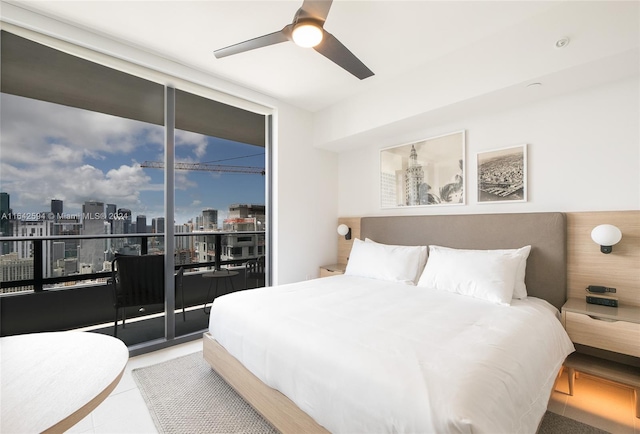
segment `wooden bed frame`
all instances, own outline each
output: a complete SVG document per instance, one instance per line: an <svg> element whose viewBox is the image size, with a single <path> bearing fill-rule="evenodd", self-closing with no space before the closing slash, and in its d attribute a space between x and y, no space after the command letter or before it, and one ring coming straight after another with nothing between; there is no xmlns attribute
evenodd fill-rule
<svg viewBox="0 0 640 434"><path fill-rule="evenodd" d="M205 333L203 339L203 348L204 358L223 379L277 430L284 434L317 433L329 434L329 432L303 411L292 401L280 392L266 385L246 368L233 356L226 351L214 338L210 333Z"/></svg>
<svg viewBox="0 0 640 434"><path fill-rule="evenodd" d="M361 219L360 238L368 237L382 243L408 245L439 245L459 248L482 249L517 248L526 245L532 246L527 266L526 282L528 294L545 299L559 309L566 300L566 216L562 213L530 213L525 214L462 215L446 216L365 217ZM317 423L291 400L278 391L266 385L223 348L210 333L205 333L203 341L204 358L221 377L232 387L257 411L278 430L283 433L329 433L326 429Z"/></svg>

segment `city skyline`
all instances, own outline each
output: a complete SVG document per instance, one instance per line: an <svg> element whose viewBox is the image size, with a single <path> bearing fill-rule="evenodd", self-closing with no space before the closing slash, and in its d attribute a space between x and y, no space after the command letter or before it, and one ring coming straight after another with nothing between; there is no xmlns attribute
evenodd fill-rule
<svg viewBox="0 0 640 434"><path fill-rule="evenodd" d="M117 204L117 208L130 208L133 216L164 217L164 170L141 168L143 161L164 161L164 127L146 123L1 93L0 98L2 109L0 140L0 191L11 194L11 206L14 212L37 213L50 210L50 201L56 199L64 201L64 213L81 214L83 202L92 201ZM205 208L219 209L221 221L232 203L265 203L265 176L251 174L182 171L175 171L175 223L181 224L193 219ZM179 130L175 134L175 162L209 163L264 167L264 148Z"/></svg>
<svg viewBox="0 0 640 434"><path fill-rule="evenodd" d="M32 222L44 220L77 220L78 223L82 223L86 220L103 220L107 221L116 220L123 220L127 218L131 221L131 225L136 225L144 219L146 229L154 229L153 225L156 220L164 220L166 216L150 216L143 214L134 214L131 210L98 200L87 201L82 204L83 208L89 204L101 203L103 212L95 210L91 212L82 211L71 213L62 208L54 211L54 207L63 207L63 200L51 199L50 209L34 212L24 212L14 209L11 204L6 212L4 208L0 208L0 220L16 220L26 222ZM221 227L225 224L228 216L232 212L231 208L239 206L260 207L264 208L265 204L251 204L231 203L225 210L210 208L212 207L204 208L196 215L183 222L174 222L175 225L196 224L196 220L204 218L209 213L214 212L217 218L215 224ZM145 233L137 228L130 233ZM10 194L6 192L0 191L0 193L5 194L5 192L10 200ZM112 206L115 206L115 211L108 209ZM150 232L160 232L155 229ZM260 224L265 224L263 220Z"/></svg>

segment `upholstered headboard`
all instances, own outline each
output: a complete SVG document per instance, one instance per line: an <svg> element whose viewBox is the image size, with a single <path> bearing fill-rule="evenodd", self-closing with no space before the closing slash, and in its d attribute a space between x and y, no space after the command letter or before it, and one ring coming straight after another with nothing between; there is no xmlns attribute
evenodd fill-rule
<svg viewBox="0 0 640 434"><path fill-rule="evenodd" d="M367 237L381 243L403 245L437 245L456 248L475 249L490 249L517 248L527 245L533 246L527 262L525 281L529 295L545 299L560 310L567 298L567 279L566 216L562 213L524 213L520 214L439 215L435 216L409 216L365 217L361 218L360 237L363 239Z"/></svg>

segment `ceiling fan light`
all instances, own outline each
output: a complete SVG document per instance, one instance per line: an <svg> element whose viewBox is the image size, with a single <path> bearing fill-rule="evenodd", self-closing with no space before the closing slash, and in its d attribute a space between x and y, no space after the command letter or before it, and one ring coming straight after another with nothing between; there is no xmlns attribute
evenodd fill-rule
<svg viewBox="0 0 640 434"><path fill-rule="evenodd" d="M323 32L321 27L314 23L304 22L306 23L301 23L295 26L292 33L292 37L294 42L299 46L307 48L313 47L319 44L322 40L323 36Z"/></svg>

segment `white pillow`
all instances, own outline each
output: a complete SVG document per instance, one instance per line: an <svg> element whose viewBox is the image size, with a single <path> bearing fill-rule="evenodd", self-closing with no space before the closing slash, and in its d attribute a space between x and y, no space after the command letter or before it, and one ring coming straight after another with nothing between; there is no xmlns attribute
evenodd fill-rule
<svg viewBox="0 0 640 434"><path fill-rule="evenodd" d="M365 238L365 243L373 243L389 247L389 248L408 247L416 248L419 253L419 260L418 269L415 277L414 282L418 281L424 269L427 259L427 255L428 251L426 246L407 246L389 245L378 243L374 241L369 238Z"/></svg>
<svg viewBox="0 0 640 434"><path fill-rule="evenodd" d="M527 297L527 291L525 283L525 279L527 260L531 250L531 246L529 245L523 247L519 249L508 249L494 250L498 252L512 253L516 253L520 258L520 262L517 269L516 274L514 290L513 294L513 298L518 299L523 299Z"/></svg>
<svg viewBox="0 0 640 434"><path fill-rule="evenodd" d="M356 238L353 243L346 269L344 274L402 283L409 285L415 285L416 279L420 272L420 262L421 254L426 254L426 246L393 246L370 242L366 243Z"/></svg>
<svg viewBox="0 0 640 434"><path fill-rule="evenodd" d="M429 258L425 268L419 280L418 285L456 293L489 301L498 304L509 305L513 295L516 275L521 261L521 255L515 252L490 250L472 250L454 249L437 246L429 246Z"/></svg>

